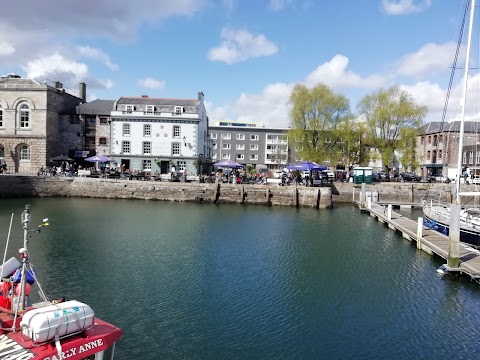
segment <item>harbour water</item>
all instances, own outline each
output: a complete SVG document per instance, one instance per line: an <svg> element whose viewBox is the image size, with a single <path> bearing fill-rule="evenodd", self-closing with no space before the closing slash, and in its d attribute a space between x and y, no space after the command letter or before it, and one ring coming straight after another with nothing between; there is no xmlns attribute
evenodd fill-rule
<svg viewBox="0 0 480 360"><path fill-rule="evenodd" d="M476 338L480 324L480 285L465 278L455 279L438 277L435 272L443 261L416 250L415 246L353 206L337 206L331 210L301 209L259 206L222 205L89 199L36 199L0 199L0 249L4 246L11 212L16 214L9 255L15 255L22 242L20 215L26 202L32 205L32 224L39 223L44 216L50 218L50 226L39 234L33 234L29 246L33 262L44 289L51 298L64 297L85 302L92 306L98 316L121 327L125 334L117 346L115 359L434 359L445 358L478 359L480 351Z"/></svg>

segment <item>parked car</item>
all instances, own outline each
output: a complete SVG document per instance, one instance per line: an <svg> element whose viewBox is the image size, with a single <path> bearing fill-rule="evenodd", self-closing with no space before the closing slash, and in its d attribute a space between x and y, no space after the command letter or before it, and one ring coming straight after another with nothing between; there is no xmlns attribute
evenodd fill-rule
<svg viewBox="0 0 480 360"><path fill-rule="evenodd" d="M326 178L327 180L331 182L335 180L335 175L332 171L326 170L321 171L322 177Z"/></svg>
<svg viewBox="0 0 480 360"><path fill-rule="evenodd" d="M480 185L480 177L476 176L474 176L471 181L471 183L476 185Z"/></svg>
<svg viewBox="0 0 480 360"><path fill-rule="evenodd" d="M273 176L276 180L277 179L283 178L282 177L284 173L283 170L276 170L273 172Z"/></svg>
<svg viewBox="0 0 480 360"><path fill-rule="evenodd" d="M400 174L400 176L402 181L414 181L418 182L421 181L421 177L416 174L412 172L404 172Z"/></svg>
<svg viewBox="0 0 480 360"><path fill-rule="evenodd" d="M372 173L372 182L379 182L381 181L381 177L379 173Z"/></svg>
<svg viewBox="0 0 480 360"><path fill-rule="evenodd" d="M428 182L437 182L446 183L450 183L451 181L448 177L441 175L433 175L428 177Z"/></svg>

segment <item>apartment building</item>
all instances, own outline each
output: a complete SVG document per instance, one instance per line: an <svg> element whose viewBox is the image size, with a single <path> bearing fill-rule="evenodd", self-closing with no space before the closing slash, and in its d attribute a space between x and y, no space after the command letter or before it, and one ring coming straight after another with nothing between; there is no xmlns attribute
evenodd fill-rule
<svg viewBox="0 0 480 360"><path fill-rule="evenodd" d="M110 137L110 156L119 166L124 165L125 169L167 173L173 171L190 174L195 174L204 172L206 168L212 166L210 157L211 151L207 135L208 127L208 119L205 108L203 92L199 92L196 99L177 99L151 98L146 95L139 97L122 97L115 102L111 114Z"/></svg>
<svg viewBox="0 0 480 360"><path fill-rule="evenodd" d="M459 138L460 121L448 122L450 123L432 122L425 125L421 128L417 137L417 155L419 158L421 173L422 177L433 176L448 176L448 169L456 169L458 156ZM478 132L480 128L480 122L471 122L469 121L464 123L464 133L462 157L462 161L463 167L469 167L475 170L475 173L480 173L480 162L476 161L480 156L476 148L480 142L480 138Z"/></svg>
<svg viewBox="0 0 480 360"><path fill-rule="evenodd" d="M212 158L213 162L229 159L244 165L251 165L258 169L264 168L273 169L282 169L290 162L287 129L277 129L252 126L252 123L231 122L227 125L221 126L211 126L209 129L210 140L212 145Z"/></svg>

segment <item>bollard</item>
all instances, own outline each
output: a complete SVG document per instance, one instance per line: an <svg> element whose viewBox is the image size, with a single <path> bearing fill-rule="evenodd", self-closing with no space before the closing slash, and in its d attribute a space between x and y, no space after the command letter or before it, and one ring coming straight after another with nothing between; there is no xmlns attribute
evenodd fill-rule
<svg viewBox="0 0 480 360"><path fill-rule="evenodd" d="M362 208L365 208L366 196L366 184L364 183L363 182L361 186L360 203Z"/></svg>
<svg viewBox="0 0 480 360"><path fill-rule="evenodd" d="M352 187L352 202L355 202L355 189L356 188Z"/></svg>
<svg viewBox="0 0 480 360"><path fill-rule="evenodd" d="M392 206L393 205L389 204L387 210L387 217L390 221L392 218Z"/></svg>
<svg viewBox="0 0 480 360"><path fill-rule="evenodd" d="M422 235L423 227L423 219L422 217L418 217L417 228L417 249L421 249L421 241L423 234Z"/></svg>
<svg viewBox="0 0 480 360"><path fill-rule="evenodd" d="M370 211L371 208L371 205L372 201L371 197L368 197L367 200L367 207Z"/></svg>
<svg viewBox="0 0 480 360"><path fill-rule="evenodd" d="M319 209L320 208L321 192L320 188L317 189L316 204L316 209Z"/></svg>
<svg viewBox="0 0 480 360"><path fill-rule="evenodd" d="M295 185L294 190L294 201L295 207L299 207L299 203L298 190L297 185Z"/></svg>

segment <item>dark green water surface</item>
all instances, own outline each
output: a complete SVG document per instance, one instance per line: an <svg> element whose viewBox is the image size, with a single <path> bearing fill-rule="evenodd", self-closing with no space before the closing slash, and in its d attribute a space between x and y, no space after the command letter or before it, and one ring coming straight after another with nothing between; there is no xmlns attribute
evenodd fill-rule
<svg viewBox="0 0 480 360"><path fill-rule="evenodd" d="M0 204L0 247L3 252L11 212L16 214L9 255L15 255L22 242L20 214L26 202L32 204L33 224L38 224L44 216L50 218L50 227L32 236L29 247L33 262L44 289L51 298L65 297L88 303L98 316L122 328L125 332L116 349L116 359L475 359L480 358L479 332L480 326L480 285L467 279L439 278L434 271L444 261L416 250L415 246L358 209L348 205L325 210L251 206L85 199L1 199Z"/></svg>

